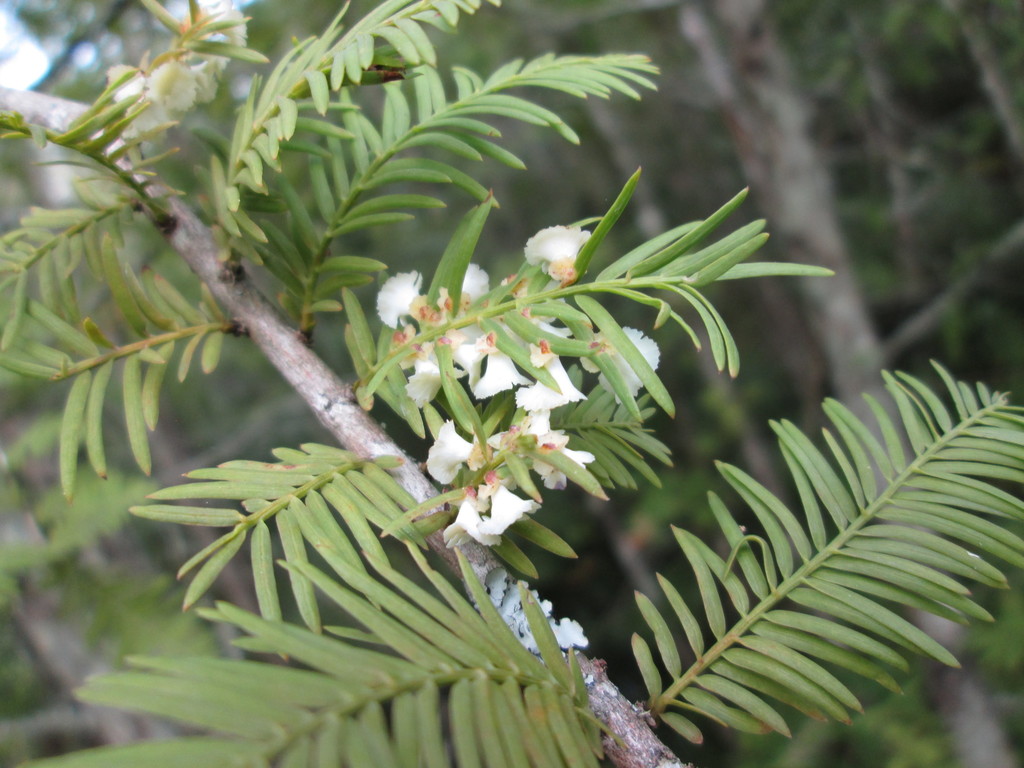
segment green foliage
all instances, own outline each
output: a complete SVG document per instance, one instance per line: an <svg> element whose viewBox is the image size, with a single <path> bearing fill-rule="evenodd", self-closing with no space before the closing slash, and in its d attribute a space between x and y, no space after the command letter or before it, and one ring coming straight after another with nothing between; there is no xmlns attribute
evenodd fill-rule
<svg viewBox="0 0 1024 768"><path fill-rule="evenodd" d="M81 691L82 699L167 717L211 735L86 751L68 757L30 762L28 766L99 766L176 765L266 764L272 761L293 766L449 765L448 743L459 765L502 765L511 759L520 764L597 766L601 732L588 710L586 686L574 657L562 657L550 628L525 589L528 619L542 649L540 658L526 651L499 615L463 559L463 573L476 604L476 608L410 548L422 578L432 586L426 589L379 560L368 558L356 565L339 557L330 563L340 581L307 564L291 563L288 570L316 585L327 603L335 605L364 628L328 627L334 638L255 616L226 603L202 611L207 618L236 627L243 635L236 644L248 650L279 654L305 664L306 670L253 661L146 657L132 659L133 670L92 679Z"/></svg>
<svg viewBox="0 0 1024 768"><path fill-rule="evenodd" d="M362 312L351 295L346 302L352 324L346 339L360 378L356 395L367 407L377 393L422 436L424 430L419 411L406 391L408 382L402 371L416 350L431 344L440 345L455 332L474 325L496 335L497 346L531 376L550 386L555 386L549 373L531 361L526 346L545 344L557 355L578 359L584 366L596 367L608 379L608 386L636 423L642 420L636 397L610 358L620 353L658 405L670 415L676 410L667 389L614 317L593 296L619 297L656 309L655 329L671 318L700 349L698 337L691 325L667 300L650 294L654 291L666 291L685 302L701 320L717 366L736 376L739 365L738 349L721 316L698 288L718 280L773 275L828 275L827 269L779 263L743 263L765 242L764 221L753 222L709 246L702 241L744 200L745 191L704 221L681 225L639 246L613 262L589 282L581 271L570 281L553 285L539 266L524 263L520 270L462 309L428 303L417 334L394 334L385 327L374 344ZM473 252L451 247L447 254L458 254L458 267L450 267L447 258L440 261L431 284L459 284ZM619 216L637 180L632 178L610 211L600 220L590 241L601 238ZM446 399L448 414L467 432L476 432L473 412L457 405L470 397L465 393ZM563 322L573 334L566 339L544 330L537 322ZM594 253L581 250L576 264L586 269ZM446 377L455 381L461 375L451 368ZM579 309L566 304L571 297ZM448 271L458 278L453 283Z"/></svg>
<svg viewBox="0 0 1024 768"><path fill-rule="evenodd" d="M670 680L664 683L647 641L634 634L634 650L649 690L651 711L663 714L669 706L696 712L745 731L790 733L788 724L762 694L816 719L849 722L849 711L862 709L855 695L819 662L845 669L897 691L899 687L884 666L906 669L906 661L892 646L954 666L958 664L949 651L885 604L889 603L925 611L959 623L993 617L971 598L963 579L1006 588L1006 577L985 558L992 555L1016 566L1024 565L1024 540L995 521L1024 520L1024 502L992 483L1023 482L1024 417L1002 394L956 382L940 367L952 411L923 383L907 374L885 375L898 422L875 401L868 401L877 420L873 429L837 401L826 401L825 410L836 432L824 431L830 459L788 422L772 424L801 498L803 521L744 471L724 463L719 470L759 519L764 535L742 529L715 493L710 496L711 507L730 549L725 559L688 531L673 530L699 586L703 612L701 617L680 598L678 589L663 579L662 586L675 614L672 623L642 594L637 599ZM683 671L672 627L677 621L698 661ZM700 730L684 716L670 712L666 722L692 741L701 740Z"/></svg>
<svg viewBox="0 0 1024 768"><path fill-rule="evenodd" d="M87 482L83 500L74 507L69 506L56 488L32 503L32 516L39 527L39 537L29 540L11 541L0 544L0 603L5 603L18 592L16 579L44 567L58 567L75 557L79 551L95 545L105 537L122 528L127 520L127 505L140 494L150 489L150 483L113 473L107 480L100 495L97 481ZM17 486L14 474L5 477L6 490L14 490ZM5 499L5 505L25 504L25 499ZM11 469L16 471L21 462L14 455ZM47 440L47 452L52 449L53 441Z"/></svg>
<svg viewBox="0 0 1024 768"><path fill-rule="evenodd" d="M633 86L654 87L646 75L656 72L644 56L606 56L598 57L546 56L530 62L513 61L484 78L465 68L453 69L457 97L451 101L439 71L436 51L423 25L454 31L462 13L474 13L482 2L434 2L399 0L384 3L354 24L343 27L347 5L323 34L297 44L264 80L255 79L223 158L213 158L209 182L217 219L237 252L265 265L286 288L279 298L307 334L315 326L315 313L342 309L335 297L339 288L367 283L375 263L366 259L356 262L330 254L334 241L353 232L412 220L411 210L444 207L442 199L417 192L379 192L400 184L454 184L479 202L490 198L485 186L451 164L449 157L479 161L489 157L512 167L525 167L521 160L495 142L501 131L485 119L502 118L553 128L566 139L578 144L578 136L557 114L506 90L529 87L555 90L582 98L591 95L608 98L614 91L640 98ZM319 223L286 175L269 178L269 172L284 173L292 156L311 185ZM366 95L364 86L384 84L378 123L369 109L377 94ZM264 211L287 211L289 222L286 226L258 214ZM445 160L423 155L424 150L440 154Z"/></svg>
<svg viewBox="0 0 1024 768"><path fill-rule="evenodd" d="M654 415L654 409L646 406L644 397L639 402L639 418L635 419L625 406L618 403L611 391L600 388L583 402L567 406L559 416L558 425L576 436L575 445L595 455L595 460L590 468L604 488L638 488L634 472L655 485L660 485L660 479L644 458L644 453L667 466L672 465L669 449L642 425Z"/></svg>
<svg viewBox="0 0 1024 768"><path fill-rule="evenodd" d="M316 312L342 309L334 297L340 288L369 282L368 262L351 263L331 254L332 244L347 234L412 220L411 210L444 207L444 201L429 194L382 191L422 184L453 184L479 202L491 200L488 190L450 161L494 159L513 168L524 168L524 163L493 140L502 137L497 127L481 118L505 118L553 128L570 142L579 138L558 115L506 90L527 87L554 89L579 97L593 95L606 98L616 91L638 98L630 83L653 87L645 75L655 71L643 56L545 57L530 62L513 61L485 79L462 67L454 70L457 98L451 101L435 64L406 59L385 85L379 125L368 116L359 79L343 75L331 78L332 89L341 92L333 104L326 89L322 97L296 100L284 97L294 77L271 75L260 96L251 96L239 125L254 125L253 133L236 132L226 158L227 168L215 158L210 178L218 219L239 251L266 265L287 289L281 300L307 332L312 329ZM286 171L284 149L297 156L314 191L316 222L306 202L284 176L268 180L266 170ZM370 46L371 34L354 36L359 24L339 44L333 61ZM288 212L288 227L251 213L269 208ZM311 110L321 115L337 112L340 123L302 115ZM295 137L296 133L322 137L325 147ZM295 61L317 56L308 50ZM397 30L386 21L379 30Z"/></svg>
<svg viewBox="0 0 1024 768"><path fill-rule="evenodd" d="M307 546L329 560L337 558L353 567L360 567L359 551L375 562L386 562L384 551L370 525L383 529L416 503L385 469L402 461L383 458L373 462L360 461L354 454L325 445L305 444L299 449L281 448L274 451L280 462L231 461L217 467L190 471L186 477L202 481L164 488L148 495L156 501L241 500L244 513L234 508L198 503L192 505L154 504L132 507L130 511L141 517L171 523L232 529L200 550L178 570L179 579L197 568L184 598L187 609L204 594L250 536L251 563L261 614L268 619L282 618L268 521L275 522L287 563L307 563ZM320 630L320 617L311 582L298 571L290 571L291 590L304 621L311 629ZM422 543L422 538L410 528L408 536ZM347 534L339 523L344 522Z"/></svg>
<svg viewBox="0 0 1024 768"><path fill-rule="evenodd" d="M765 244L764 221L753 221L713 242L710 237L747 196L743 191L705 219L679 225L617 256L610 233L627 209L641 178L634 172L560 272L528 261L502 282L472 297L463 285L499 204L491 190L461 164L489 159L518 170L523 160L500 143L500 120L547 128L573 144L580 138L560 114L522 94L536 88L576 97L639 96L657 70L642 55L546 56L508 62L485 77L460 66L443 72L428 26L450 32L481 0L388 0L353 22L346 4L324 33L296 43L266 75L254 77L230 137L213 137L204 204L227 276L244 279L243 262L271 287L305 343L322 313L343 311L356 400L368 410L379 397L421 438L457 428L477 452L429 499L414 498L391 473L404 459L362 456L315 442L274 450L275 462L236 460L186 473L190 482L161 488L130 512L161 523L227 529L182 564L185 609L197 604L246 546L259 616L224 601L197 613L231 628L240 650L287 658L288 665L253 660L139 656L128 671L93 678L81 698L172 719L198 735L36 761L31 766L240 765L597 765L602 737L574 651L564 655L543 607L524 585L517 587L536 653L528 652L460 551L456 557L469 599L432 568L421 549L486 487L521 490L531 511L544 498L535 477L559 476L595 497L660 479L652 463L671 465L671 451L647 426L656 411L676 415L670 384L622 321L622 303L653 309L652 328L675 325L699 350L704 335L718 371L739 372L738 344L707 293L713 283L767 276L824 277L827 269L747 260ZM680 527L672 530L699 592L699 604L684 599L688 584L658 577L670 613L642 594L636 600L654 643L635 633L631 642L654 717L695 743L703 739L693 713L743 731L792 733L779 702L812 719L848 722L861 701L833 669L899 690L890 668L907 669L906 651L955 666L951 653L899 614L909 607L961 622L992 617L962 582L1005 588L1008 580L987 558L1024 566L1024 541L1005 525L1024 518L1024 501L1003 488L1024 480L1024 415L1000 394L958 382L940 368L952 409L922 382L906 374L885 375L892 408L870 399L871 425L830 399L824 452L788 421L772 424L801 502L796 512L735 465L718 466L763 529L752 534L714 493L709 502L727 551ZM154 0L143 4L175 37L168 51L112 80L67 130L32 125L15 113L0 114L0 136L64 149L91 174L79 186L82 208L34 210L0 241L0 366L16 375L70 383L63 411L40 429L59 443L55 471L63 496L80 502L68 515L36 511L48 534L45 544L0 548L6 595L23 572L57 563L123 523L121 496L142 492L107 468L106 423L115 409L139 469L152 471L148 433L158 425L160 391L170 367L185 381L197 354L204 373L215 369L226 334L244 332L196 282L175 285L139 262L136 211L169 234L171 190L160 180L168 153L146 156L167 129L153 98L125 91L138 77L192 56L260 63L263 56L227 37L239 22L215 19L192 3L183 22ZM411 325L375 331L357 291L391 265L361 253L368 230L392 228L447 203L435 190L451 184L472 201L430 272L426 292L408 305ZM479 397L455 351L461 337L477 332L518 371L558 394L600 376L585 398L551 409L527 409L510 389ZM573 558L573 545L523 512L490 551L530 578L540 571L519 542ZM429 398L415 397L410 367L436 361L437 385ZM149 581L121 606L134 617L164 589ZM76 477L81 450L105 485ZM106 408L114 371L120 372L120 408ZM571 362L565 383L546 364L561 356ZM96 613L113 625L119 614L108 605ZM534 435L524 427L534 417L548 426ZM684 670L683 639L697 661Z"/></svg>
<svg viewBox="0 0 1024 768"><path fill-rule="evenodd" d="M121 368L121 394L127 438L138 466L149 475L151 463L147 432L155 429L158 420L160 391L175 353L179 351L175 377L184 382L197 352L204 373L216 369L223 338L233 327L205 292L198 306L187 300L174 285L149 268L139 275L123 263L116 241L120 241L126 201L116 201L109 208L34 212L4 239L9 249L0 270L12 273L0 286L12 288L12 300L0 350L0 366L15 373L53 381L73 379L62 422L60 460L61 484L68 499L73 496L79 447L84 441L93 470L102 478L108 472L104 442L104 406L115 367ZM120 322L116 332L105 333L95 321L81 310L74 277L79 272L87 272L92 279L105 282ZM38 287L38 299L32 297L27 287L34 273Z"/></svg>

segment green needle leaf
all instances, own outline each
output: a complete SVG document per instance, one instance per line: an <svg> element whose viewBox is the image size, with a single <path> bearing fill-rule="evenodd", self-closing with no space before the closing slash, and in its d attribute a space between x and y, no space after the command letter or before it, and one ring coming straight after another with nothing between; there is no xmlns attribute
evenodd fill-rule
<svg viewBox="0 0 1024 768"><path fill-rule="evenodd" d="M127 433L133 455L138 465L146 475L150 474L152 466L144 411L142 389L141 358L137 354L126 359L122 374L122 384Z"/></svg>
<svg viewBox="0 0 1024 768"><path fill-rule="evenodd" d="M59 463L61 487L66 498L70 501L73 497L77 472L78 454L92 375L86 371L75 379L66 402L60 433Z"/></svg>
<svg viewBox="0 0 1024 768"><path fill-rule="evenodd" d="M470 210L462 219L439 262L427 292L428 300L432 303L437 301L442 287L447 288L454 307L458 307L461 299L462 285L468 266L471 260L481 233L492 208L497 205L493 196L489 196L484 202Z"/></svg>
<svg viewBox="0 0 1024 768"><path fill-rule="evenodd" d="M642 384L665 412L671 416L675 415L675 406L670 394L644 356L606 309L593 299L587 296L576 296L575 299L580 308L588 314L614 349L626 362L640 380Z"/></svg>
<svg viewBox="0 0 1024 768"><path fill-rule="evenodd" d="M634 192L642 171L638 168L626 183L609 209L599 222L586 242L577 254L574 264L577 282L581 280L587 271L596 251L627 206Z"/></svg>

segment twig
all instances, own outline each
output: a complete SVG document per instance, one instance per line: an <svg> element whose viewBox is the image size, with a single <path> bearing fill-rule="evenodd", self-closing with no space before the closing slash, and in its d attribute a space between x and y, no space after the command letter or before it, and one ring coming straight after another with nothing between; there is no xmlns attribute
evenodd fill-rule
<svg viewBox="0 0 1024 768"><path fill-rule="evenodd" d="M694 768L689 764L684 764L659 741L651 738L650 726L654 723L650 715L628 701L608 678L603 661L579 657L580 667L587 684L591 707L597 717L622 739L622 745L606 737L604 744L607 756L619 768Z"/></svg>
<svg viewBox="0 0 1024 768"><path fill-rule="evenodd" d="M60 617L57 594L27 584L22 586L22 597L16 602L12 615L12 625L20 637L21 645L32 657L35 667L48 684L65 695L82 684L87 676L109 671L106 661L88 647L82 638L79 626ZM120 744L155 737L167 738L176 732L167 722L118 710L89 705L82 708L92 722L92 726L104 744Z"/></svg>
<svg viewBox="0 0 1024 768"><path fill-rule="evenodd" d="M44 710L38 711L24 717L0 720L0 742L8 741L17 738L27 741L36 741L45 739L54 735L65 736L69 735L84 736L96 738L100 727L93 712L81 708L72 704L62 703Z"/></svg>

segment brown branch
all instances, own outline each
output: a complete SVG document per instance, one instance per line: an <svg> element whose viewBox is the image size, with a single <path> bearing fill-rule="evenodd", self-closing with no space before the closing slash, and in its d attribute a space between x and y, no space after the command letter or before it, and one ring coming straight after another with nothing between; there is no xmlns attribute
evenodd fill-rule
<svg viewBox="0 0 1024 768"><path fill-rule="evenodd" d="M609 738L604 739L605 755L619 768L685 768L693 768L692 764L684 764L658 740L652 737L651 727L654 722L650 714L628 701L608 678L604 661L578 656L580 667L588 688L590 706L598 718L621 738L621 744Z"/></svg>
<svg viewBox="0 0 1024 768"><path fill-rule="evenodd" d="M435 496L437 491L418 466L356 402L350 389L305 342L297 329L288 324L269 300L239 271L226 269L212 232L186 204L176 197L166 202L171 221L162 221L159 229L169 243L297 393L342 447L368 459L386 455L403 457L404 463L391 474L419 502ZM582 660L593 672L588 689L592 711L621 739L621 744L608 736L603 740L609 756L619 768L669 768L683 765L657 738L650 726L649 717L642 714L607 679L601 662ZM58 98L0 87L0 110L17 111L29 122L64 131L69 123L85 109L84 105ZM474 544L460 548L481 581L500 563L487 548ZM459 573L455 556L438 533L429 538L432 548Z"/></svg>

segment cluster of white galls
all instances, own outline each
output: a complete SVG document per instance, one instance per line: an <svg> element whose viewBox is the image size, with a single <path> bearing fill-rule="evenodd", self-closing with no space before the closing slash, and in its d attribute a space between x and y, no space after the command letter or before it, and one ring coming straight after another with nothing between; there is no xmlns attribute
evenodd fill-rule
<svg viewBox="0 0 1024 768"><path fill-rule="evenodd" d="M429 474L441 484L452 484L463 467L479 471L487 465L492 451L515 451L524 435L534 437L539 454L559 452L581 467L595 460L591 453L568 448L569 438L563 431L550 428L551 410L587 397L572 382L562 362L543 338L539 344L527 343L505 327L504 332L528 350L531 364L548 372L559 388L554 389L523 374L511 357L499 350L495 333L487 333L477 324L467 324L432 342L412 345L413 351L402 364L413 369L406 386L407 395L421 408L435 398L442 386L442 376L435 350L437 344L450 346L453 361L478 401L514 389L518 416L508 430L487 437L485 444L461 437L453 421L443 423L425 461ZM395 343L407 343L418 335L413 325L401 325L404 318L412 318L422 328L456 319L491 289L488 274L476 264L468 265L457 308L444 288L433 305L420 292L423 278L419 272L400 273L386 280L377 297L377 312L385 324L396 329ZM508 527L540 507L539 502L518 496L512 475L496 467L485 473L483 483L467 486L455 519L443 532L449 547L472 539L488 547L497 544ZM575 259L591 233L576 227L555 226L544 229L528 240L524 253L528 264L539 265L555 284L568 285L576 281ZM635 396L642 383L624 358L599 336L591 344L612 359ZM547 489L563 489L568 481L564 473L535 456L528 460ZM658 365L660 354L656 343L634 328L623 329L653 369ZM529 318L539 329L553 336L570 338L570 329L538 318ZM599 372L592 362L585 357L579 359L585 370Z"/></svg>
<svg viewBox="0 0 1024 768"><path fill-rule="evenodd" d="M229 59L222 56L202 55L183 51L173 56L165 55L156 58L151 70L123 65L117 65L109 69L107 75L108 85L120 81L130 73L134 74L117 89L115 96L118 101L134 97L147 106L122 133L127 138L138 136L156 127L176 120L197 104L208 102L214 98L220 77ZM203 11L207 19L214 22L236 22L219 33L226 43L238 46L246 45L247 33L244 16L233 5L232 0L217 0L204 6Z"/></svg>

